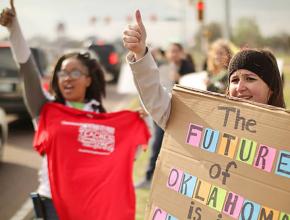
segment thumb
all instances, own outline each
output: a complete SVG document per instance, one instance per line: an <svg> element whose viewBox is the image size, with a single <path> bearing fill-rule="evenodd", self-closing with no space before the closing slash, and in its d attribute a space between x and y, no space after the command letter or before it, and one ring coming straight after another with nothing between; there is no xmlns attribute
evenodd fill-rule
<svg viewBox="0 0 290 220"><path fill-rule="evenodd" d="M143 32L145 32L145 27L143 23L140 10L136 10L135 14L136 20L138 25L142 31Z"/></svg>
<svg viewBox="0 0 290 220"><path fill-rule="evenodd" d="M10 0L10 5L13 12L16 13L16 11L14 5L14 0Z"/></svg>

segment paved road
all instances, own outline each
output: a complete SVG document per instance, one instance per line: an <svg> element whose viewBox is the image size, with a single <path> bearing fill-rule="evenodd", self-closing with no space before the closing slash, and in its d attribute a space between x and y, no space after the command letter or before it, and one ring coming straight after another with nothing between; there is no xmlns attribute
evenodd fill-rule
<svg viewBox="0 0 290 220"><path fill-rule="evenodd" d="M9 134L8 143L5 147L3 161L0 166L0 195L1 193L0 202L0 219L6 220L11 218L27 199L30 192L36 189L37 185L37 172L41 159L36 152L32 150L31 146L33 133L33 129L30 120L26 119L27 120L18 120L14 121L9 124Z"/></svg>
<svg viewBox="0 0 290 220"><path fill-rule="evenodd" d="M28 198L30 192L34 191L37 187L38 183L37 178L37 173L41 163L41 158L32 148L33 128L29 119L21 120L14 119L9 116L10 123L9 124L9 132L8 143L5 147L3 160L0 166L0 220L8 220L13 218L13 220L32 219L32 204ZM133 97L128 95L120 95L116 93L116 86L109 85L107 89L107 97L104 104L108 111L113 111L126 108Z"/></svg>

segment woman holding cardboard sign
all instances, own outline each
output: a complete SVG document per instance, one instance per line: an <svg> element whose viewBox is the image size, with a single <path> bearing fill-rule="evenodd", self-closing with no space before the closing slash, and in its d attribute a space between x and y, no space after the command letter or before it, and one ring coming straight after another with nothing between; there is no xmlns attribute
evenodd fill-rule
<svg viewBox="0 0 290 220"><path fill-rule="evenodd" d="M204 184L207 192L205 196L199 197L200 186L203 181L202 177L208 178L203 170L210 162L214 162L209 170L209 176L213 179L219 178L221 173L225 174L221 184L226 185L226 180L230 175L228 171L238 167L234 160L226 165L225 172L221 172L221 166L213 176L212 168L216 169L220 165L214 160L205 162L208 154L200 154L196 151L192 151L188 155L188 148L183 148L185 143L192 146L206 149L210 152L217 152L220 130L214 131L206 125L214 124L215 116L201 124L189 123L189 129L181 135L180 131L191 116L187 112L193 113L192 118L197 116L197 121L202 121L212 109L211 103L212 99L208 96L208 102L203 99L196 99L192 95L193 102L189 101L191 96L187 93L183 98L177 87L174 107L173 118L166 142L164 154L160 159L160 164L155 186L150 203L153 216L170 216L170 206L179 210L179 201L174 204L166 197L167 201L156 199L165 188L160 189L158 184L162 184L166 175L164 171L169 168L167 183L167 187L200 202L211 207L212 197L218 190L208 191L213 189L212 185L208 182ZM285 107L280 76L275 58L270 52L247 49L240 52L232 58L228 68L228 95L258 103L267 104L279 107ZM171 96L160 85L158 75L159 71L146 46L146 32L139 10L136 14L137 24L126 29L123 36L124 46L131 51L127 58L130 64L138 91L145 106L154 119L161 127L166 128L168 119L171 113ZM246 206L255 206L247 202L243 203L244 198L239 201L240 206L239 210L243 210L240 215L240 211L229 210L229 204L233 204L231 199L234 198L236 205L239 196L230 192L226 197L227 192L222 190L224 194L223 198L230 198L225 202L215 202L214 209L238 219L239 215L241 219L257 219L259 214L261 219L272 218L285 218L289 215L284 210L276 212L274 217L272 209L266 218L266 208L259 204L254 218L252 209L250 215L245 215ZM266 164L260 160L267 154L272 155L277 151L271 147L260 145L255 157L252 148L254 141L249 140L252 158L255 162L255 167L260 168L267 172L271 171L274 162L273 155ZM239 109L235 109L235 104L225 107L221 105L224 99L218 99L222 101L216 101L219 110L227 111L224 123L224 127L230 111L237 112L236 128L237 121L246 121L248 132L257 132L251 129L251 125L256 125L256 121L240 117ZM276 164L276 174L282 176L289 177L289 167L281 168L280 164L287 165L287 162L281 162L289 159L289 152L283 147ZM192 205L187 215L171 211L181 219L201 219L201 209L192 201ZM225 133L225 137L229 135L227 141L231 139L240 140L239 149L245 149L248 140L244 138L237 138ZM192 167L192 174L199 174L195 176L187 173L191 171L190 162L194 163L201 157L200 165ZM169 213L155 205L159 203L162 208L163 201L167 204ZM192 155L192 159L187 162L181 162L177 169L178 162ZM251 157L241 159L241 153L237 153L237 160L244 161ZM191 181L190 187L184 187L184 180ZM168 162L175 157L178 158L173 162ZM184 167L185 171L179 171L180 167ZM200 108L195 105L199 100ZM228 156L228 147L224 154ZM230 158L234 158L234 150ZM195 185L198 178L202 179ZM183 134L187 136L185 142ZM253 187L253 193L257 193L255 189ZM288 210L287 205L282 208ZM223 218L220 213L218 219ZM201 114L203 106L205 111ZM206 214L212 213L205 210ZM172 197L173 201L178 197ZM217 219L212 217L205 219ZM225 165L226 160L221 162ZM237 188L244 188L239 185ZM239 179L244 179L244 175Z"/></svg>
<svg viewBox="0 0 290 220"><path fill-rule="evenodd" d="M33 61L33 56L25 41L15 15L15 9L11 0L11 9L5 9L0 15L0 24L9 28L11 44L16 60L20 67L20 74L24 82L25 98L32 117L37 123L37 127L33 145L38 152L44 156L39 191L41 197L40 204L45 206L40 208L45 213L41 217L48 219L68 219L81 220L85 219L104 220L116 219L131 220L135 219L135 196L132 178L133 164L137 147L147 143L150 136L146 125L137 112L125 111L106 113L101 101L105 94L105 84L104 75L100 65L97 60L92 58L88 52L82 53L69 53L60 57L54 68L51 85L54 96L51 100L45 95L40 85L39 72ZM55 206L57 215L54 210L53 205Z"/></svg>
<svg viewBox="0 0 290 220"><path fill-rule="evenodd" d="M285 108L285 104L283 96L283 87L276 60L271 52L264 50L245 49L236 54L232 59L228 67L229 77L229 82L228 95L232 97L236 97L264 104ZM145 106L155 121L164 129L170 114L171 104L171 95L160 85L158 75L159 71L146 45L146 30L143 24L140 11L138 9L135 14L136 20L136 25L129 25L123 34L123 41L124 45L130 52L127 58L133 73L136 86L140 96Z"/></svg>

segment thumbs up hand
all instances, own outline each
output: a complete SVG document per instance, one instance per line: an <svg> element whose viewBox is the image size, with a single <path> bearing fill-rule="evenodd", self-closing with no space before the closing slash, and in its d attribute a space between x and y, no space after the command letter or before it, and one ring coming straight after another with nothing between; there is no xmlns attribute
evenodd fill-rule
<svg viewBox="0 0 290 220"><path fill-rule="evenodd" d="M10 4L11 8L7 8L3 9L0 15L0 23L1 25L6 27L10 27L12 23L14 18L16 15L16 13L14 5L14 1L12 0L10 0Z"/></svg>
<svg viewBox="0 0 290 220"><path fill-rule="evenodd" d="M136 24L128 26L123 33L123 41L124 47L128 49L135 54L135 58L138 59L142 58L145 54L146 50L146 30L143 24L141 14L139 10L138 9L135 13Z"/></svg>

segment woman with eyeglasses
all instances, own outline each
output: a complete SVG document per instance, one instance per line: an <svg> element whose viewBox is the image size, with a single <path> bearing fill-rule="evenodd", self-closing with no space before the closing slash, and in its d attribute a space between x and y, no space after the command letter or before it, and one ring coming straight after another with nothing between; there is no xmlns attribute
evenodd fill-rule
<svg viewBox="0 0 290 220"><path fill-rule="evenodd" d="M20 73L24 81L25 98L30 114L36 122L36 132L33 145L40 154L45 155L40 173L40 184L38 192L44 205L44 219L72 219L81 220L85 219L104 220L119 219L126 220L135 219L135 195L132 180L132 170L136 147L147 143L149 136L148 128L137 112L121 111L107 114L102 104L102 99L105 95L105 85L104 74L98 62L90 57L89 53L74 53L66 54L59 58L54 68L51 85L53 93L53 99L47 97L41 87L38 70L35 65L33 58L21 32L15 13L15 9L11 0L11 9L4 9L0 17L0 24L9 28L11 45L16 60L20 65Z"/></svg>

